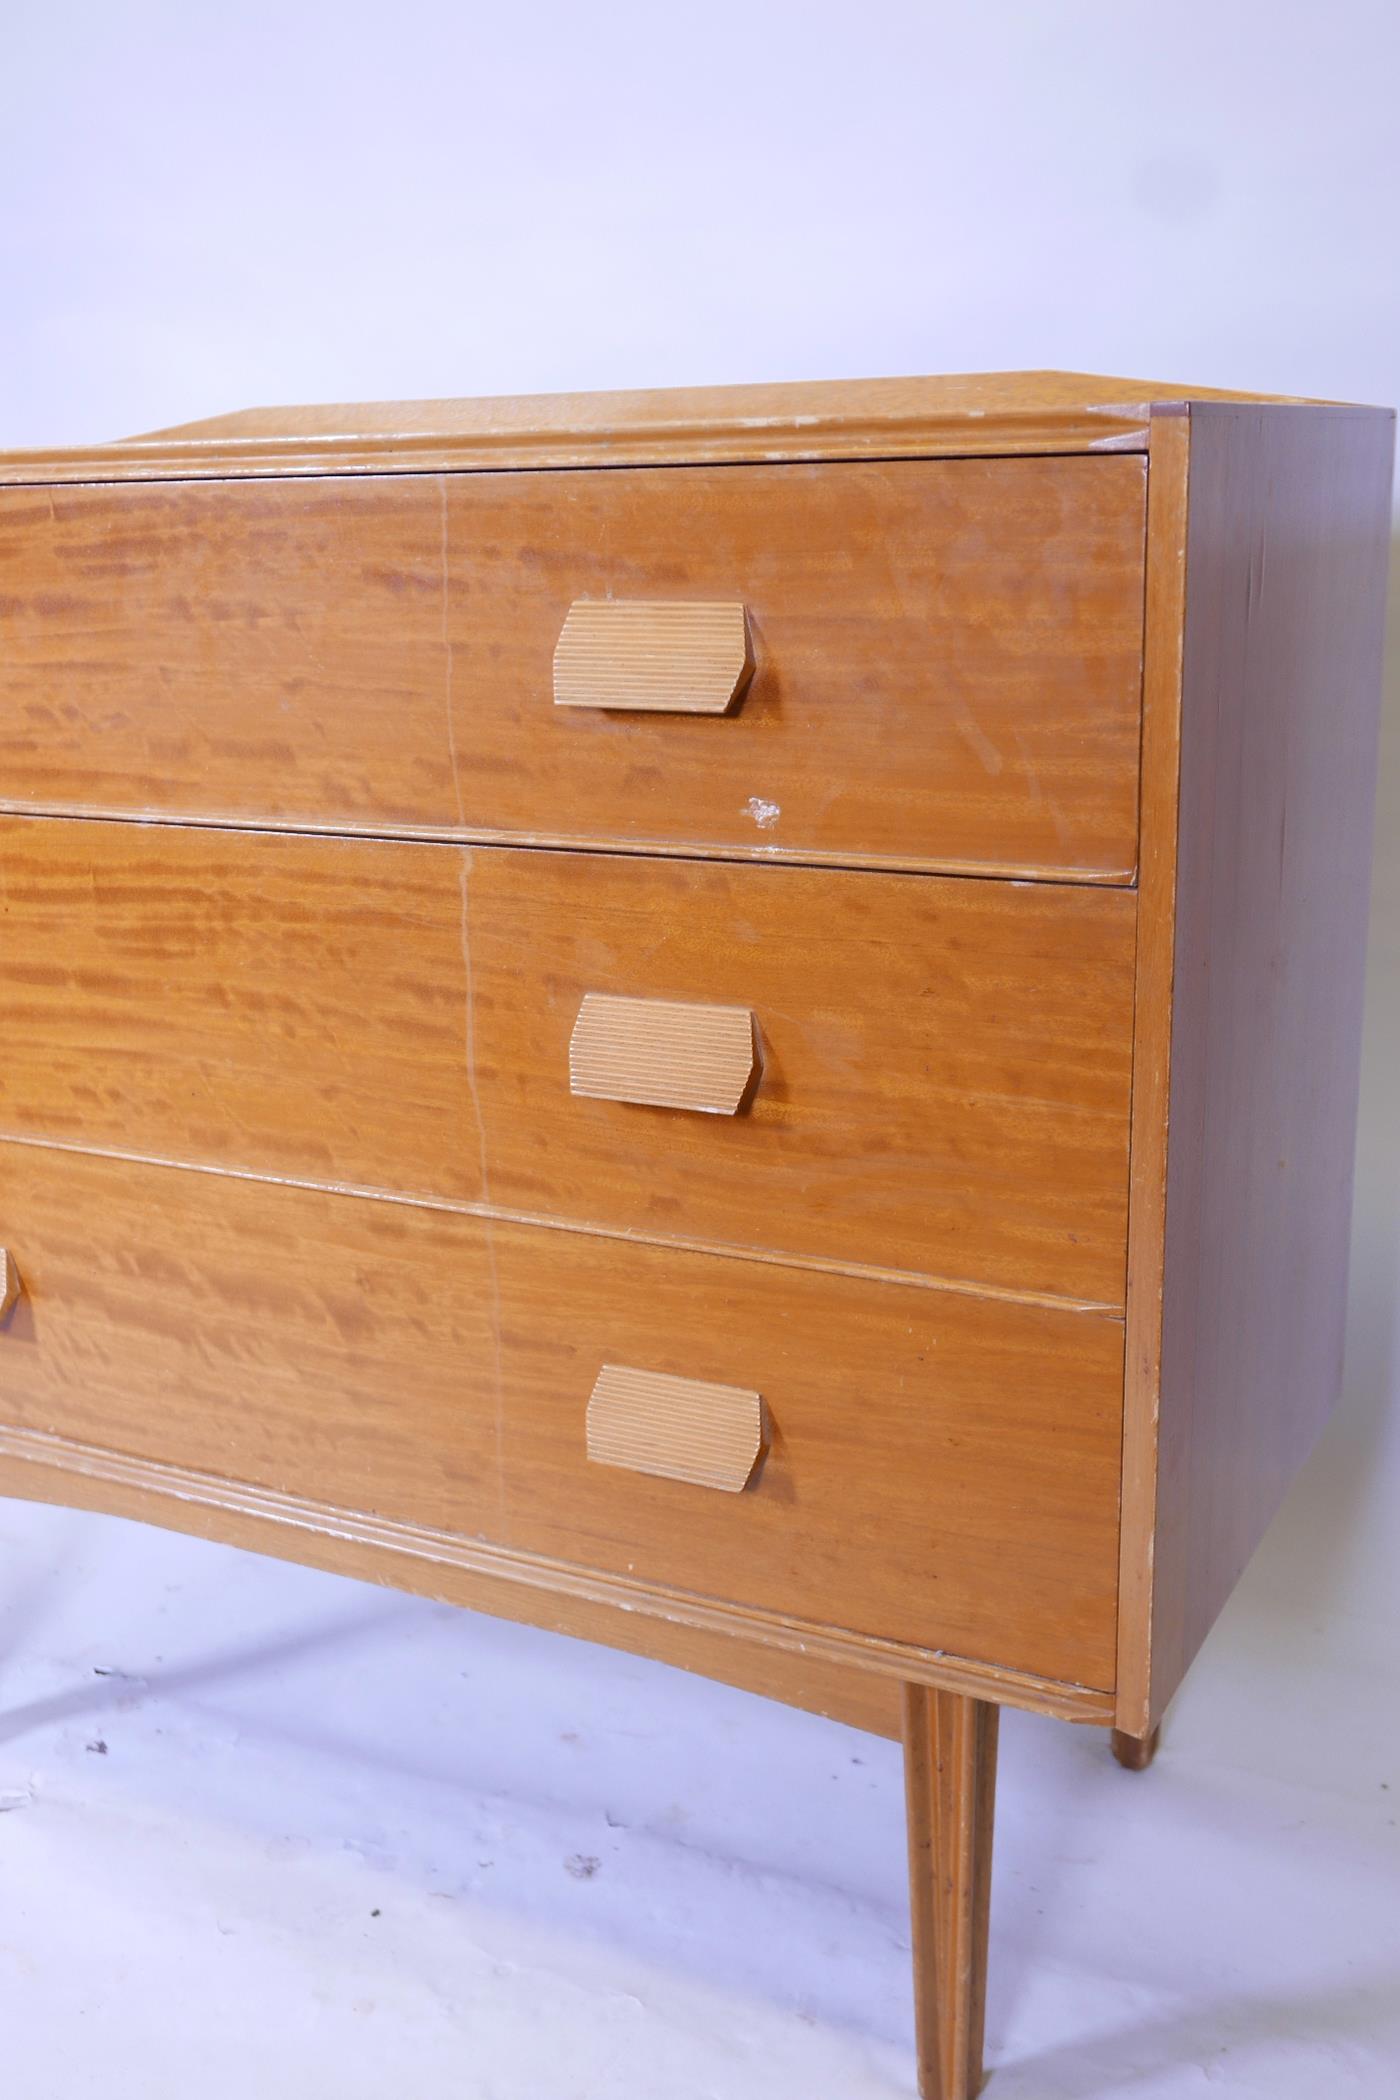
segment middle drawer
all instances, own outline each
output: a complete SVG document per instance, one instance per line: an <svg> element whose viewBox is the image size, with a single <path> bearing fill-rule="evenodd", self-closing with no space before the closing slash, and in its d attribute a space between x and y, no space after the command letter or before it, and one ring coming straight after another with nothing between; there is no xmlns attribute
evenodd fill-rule
<svg viewBox="0 0 1400 2100"><path fill-rule="evenodd" d="M0 1132L100 1149L474 1205L596 1227L924 1274L1118 1307L1123 1302L1134 919L1132 894L1111 889L325 838L46 818L0 819L7 897L0 979ZM656 1094L656 1074L683 1072L716 1113L605 1096ZM751 1016L757 1077L743 1086L734 1063L743 1014Z"/></svg>

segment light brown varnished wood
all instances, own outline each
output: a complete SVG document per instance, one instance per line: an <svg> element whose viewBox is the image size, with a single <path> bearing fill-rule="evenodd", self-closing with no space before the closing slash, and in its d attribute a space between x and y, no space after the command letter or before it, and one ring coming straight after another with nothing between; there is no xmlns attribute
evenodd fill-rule
<svg viewBox="0 0 1400 2100"><path fill-rule="evenodd" d="M368 1187L665 1238L742 1246L1116 1308L1123 1304L1134 899L1117 891L562 855L13 818L0 820L7 911L0 951L0 1132L323 1183ZM763 1041L764 1076L740 1115L711 1117L570 1094L570 1039L588 993L752 1009Z"/></svg>
<svg viewBox="0 0 1400 2100"><path fill-rule="evenodd" d="M866 1668L855 1643L814 1641L801 1629L750 1622L746 1626L696 1599L653 1600L577 1579L573 1568L522 1567L445 1540L310 1501L282 1498L180 1470L0 1426L0 1495L106 1513L383 1585L626 1652L794 1706L891 1740L900 1740L903 1682L898 1663ZM933 1675L1082 1724L1102 1722L1109 1699L930 1658Z"/></svg>
<svg viewBox="0 0 1400 2100"><path fill-rule="evenodd" d="M752 673L753 661L745 609L741 603L664 602L652 600L582 599L571 605L553 655L554 704L630 712L726 714L739 699Z"/></svg>
<svg viewBox="0 0 1400 2100"><path fill-rule="evenodd" d="M1141 858L1138 896L1125 1357L1125 1405L1119 1588L1118 1713L1123 1729L1146 1734L1151 1703L1151 1601L1157 1513L1168 1106L1171 1064L1182 657L1187 581L1187 516L1191 426L1184 412L1154 417L1149 464L1148 534L1142 746Z"/></svg>
<svg viewBox="0 0 1400 2100"><path fill-rule="evenodd" d="M407 1206L8 1144L0 1148L0 1238L18 1258L27 1286L0 1347L0 1405L9 1424L470 1539L662 1593L687 1593L877 1643L902 1644L1104 1691L1112 1685L1122 1328L1111 1319L500 1224ZM761 1391L769 1419L769 1455L748 1492L733 1496L587 1463L585 1410L602 1363L622 1362Z"/></svg>
<svg viewBox="0 0 1400 2100"><path fill-rule="evenodd" d="M569 1089L575 1096L723 1115L737 1114L759 1069L752 1013L748 1008L587 993L580 1006L569 1043Z"/></svg>
<svg viewBox="0 0 1400 2100"><path fill-rule="evenodd" d="M0 1426L0 1494L104 1511L401 1588L659 1659L898 1738L902 1685L911 1680L1092 1726L1108 1724L1113 1695L928 1650L859 1637L778 1615L717 1604L692 1592L662 1591L569 1563L548 1560L155 1461L135 1459L63 1437ZM731 1643L733 1667L720 1666Z"/></svg>
<svg viewBox="0 0 1400 2100"><path fill-rule="evenodd" d="M974 2100L982 2081L999 1709L994 1704L910 1684L904 1694L904 1746L919 2090L923 2100Z"/></svg>
<svg viewBox="0 0 1400 2100"><path fill-rule="evenodd" d="M1167 1098L1156 1083L1149 1158L1166 1164L1161 1266L1148 1259L1155 1226L1130 1271L1128 1443L1140 1455L1155 1415L1155 1482L1130 1471L1126 1493L1121 1729L1148 1736L1326 1420L1340 1387L1393 425L1387 415L1205 404L1192 410L1181 640L1161 639L1159 696L1170 714L1171 657L1179 650L1179 794L1172 824L1172 735L1165 727L1144 770L1144 869L1176 848L1169 1010L1161 919L1170 883L1159 877L1155 925L1144 894L1145 936L1154 942L1154 997L1139 1009L1139 1072L1171 1071ZM1161 1352L1158 1390L1149 1384L1153 1339ZM1171 534L1180 548L1180 510L1172 503Z"/></svg>
<svg viewBox="0 0 1400 2100"><path fill-rule="evenodd" d="M492 838L1126 881L1135 867L1144 476L1140 458L903 462L713 469L0 490L0 556L5 616L0 668L0 799L6 806L352 831ZM581 595L655 595L746 602L759 661L741 709L730 718L627 714L552 704L552 654L569 605Z"/></svg>
<svg viewBox="0 0 1400 2100"><path fill-rule="evenodd" d="M587 1411L587 1453L590 1461L732 1493L742 1492L750 1483L765 1446L762 1398L756 1391L629 1366L604 1364L595 1380Z"/></svg>
<svg viewBox="0 0 1400 2100"><path fill-rule="evenodd" d="M226 414L98 447L0 455L0 481L49 483L134 478L425 471L856 457L1022 455L1146 449L1152 405L1193 400L1263 398L1174 383L1051 371L1034 371L430 401L261 408Z"/></svg>
<svg viewBox="0 0 1400 2100"><path fill-rule="evenodd" d="M22 1287L18 1269L8 1249L0 1248L0 1321L7 1319L20 1295Z"/></svg>

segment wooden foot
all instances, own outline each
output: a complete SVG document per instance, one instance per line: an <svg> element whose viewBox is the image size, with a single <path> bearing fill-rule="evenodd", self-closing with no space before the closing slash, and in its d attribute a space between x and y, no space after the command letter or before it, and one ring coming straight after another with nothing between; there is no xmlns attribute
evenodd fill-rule
<svg viewBox="0 0 1400 2100"><path fill-rule="evenodd" d="M1121 1766L1128 1770L1138 1772L1145 1771L1151 1764L1156 1754L1160 1738L1160 1726L1144 1739L1116 1730L1112 1730L1111 1741L1113 1755Z"/></svg>
<svg viewBox="0 0 1400 2100"><path fill-rule="evenodd" d="M904 1686L903 1719L919 2089L924 2100L971 2100L981 2087L990 1899L990 1879L999 1709L991 1703L912 1685Z"/></svg>

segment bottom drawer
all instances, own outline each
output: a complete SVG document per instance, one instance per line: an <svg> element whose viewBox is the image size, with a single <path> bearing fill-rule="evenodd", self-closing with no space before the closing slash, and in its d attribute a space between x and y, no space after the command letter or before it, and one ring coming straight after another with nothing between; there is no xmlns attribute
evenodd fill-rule
<svg viewBox="0 0 1400 2100"><path fill-rule="evenodd" d="M1104 1690L1113 1683L1122 1358L1121 1324L1101 1316L721 1256L690 1254L579 1232L493 1223L468 1214L6 1143L0 1146L0 1231L26 1288L0 1338L0 1416L4 1422L671 1588ZM767 1420L767 1449L749 1485L737 1494L589 1460L587 1402L603 1364L757 1391Z"/></svg>

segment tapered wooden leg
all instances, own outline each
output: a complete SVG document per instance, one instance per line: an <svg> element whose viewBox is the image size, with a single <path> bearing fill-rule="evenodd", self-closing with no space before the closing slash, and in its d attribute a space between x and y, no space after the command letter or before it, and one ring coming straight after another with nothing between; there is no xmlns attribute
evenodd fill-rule
<svg viewBox="0 0 1400 2100"><path fill-rule="evenodd" d="M990 1903L990 1882L999 1710L994 1704L914 1685L904 1686L903 1720L919 2090L924 2100L971 2100L981 2087Z"/></svg>
<svg viewBox="0 0 1400 2100"><path fill-rule="evenodd" d="M1156 1754L1160 1738L1160 1726L1144 1739L1116 1730L1112 1731L1111 1742L1114 1758L1126 1769L1137 1772L1145 1771L1151 1764Z"/></svg>

